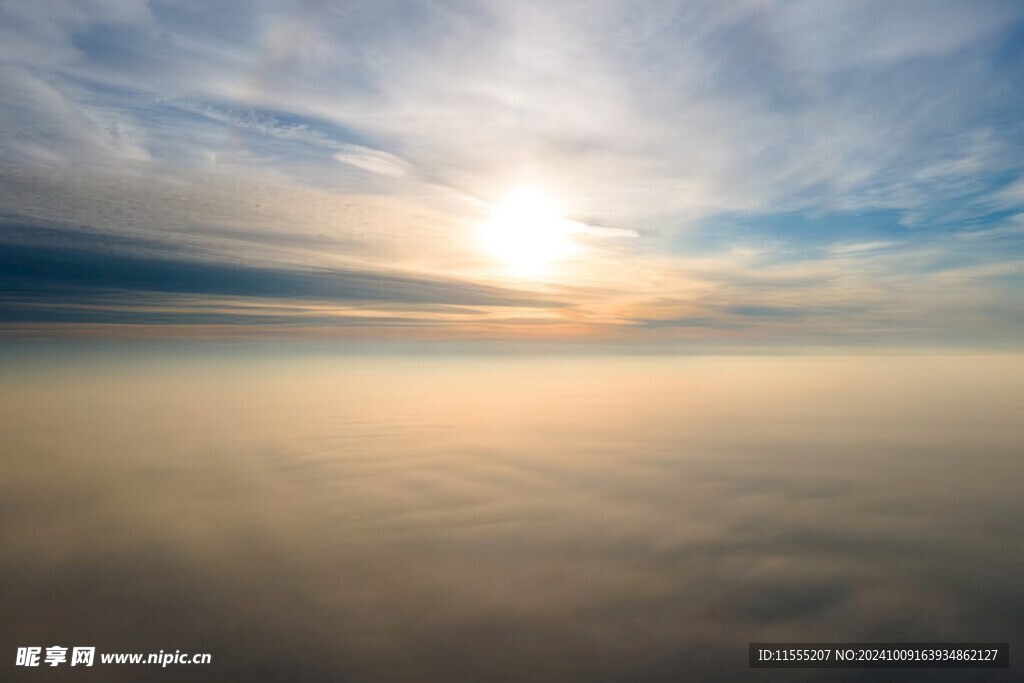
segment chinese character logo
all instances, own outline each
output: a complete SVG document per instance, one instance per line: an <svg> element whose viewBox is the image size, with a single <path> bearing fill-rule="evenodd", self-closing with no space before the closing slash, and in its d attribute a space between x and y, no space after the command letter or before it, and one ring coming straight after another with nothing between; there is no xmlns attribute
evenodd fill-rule
<svg viewBox="0 0 1024 683"><path fill-rule="evenodd" d="M37 667L41 665L42 647L18 647L16 661L16 666ZM94 666L95 647L74 647L72 651L70 665L75 666L79 665L89 667ZM46 648L44 664L55 667L68 661L68 647L54 645Z"/></svg>
<svg viewBox="0 0 1024 683"><path fill-rule="evenodd" d="M41 647L18 647L17 652L16 665L21 666L30 666L32 667L39 666L40 660Z"/></svg>
<svg viewBox="0 0 1024 683"><path fill-rule="evenodd" d="M71 666L75 666L80 664L86 666L93 666L95 653L95 647L74 647L72 653Z"/></svg>
<svg viewBox="0 0 1024 683"><path fill-rule="evenodd" d="M45 663L52 667L58 666L58 665L67 661L66 657L68 648L54 645L46 648L46 654Z"/></svg>

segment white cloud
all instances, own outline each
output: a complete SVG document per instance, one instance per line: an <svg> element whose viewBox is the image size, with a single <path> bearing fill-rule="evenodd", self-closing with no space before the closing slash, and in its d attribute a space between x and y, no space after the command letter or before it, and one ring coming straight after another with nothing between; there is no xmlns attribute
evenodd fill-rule
<svg viewBox="0 0 1024 683"><path fill-rule="evenodd" d="M483 195L511 174L536 173L575 198L578 212L620 222L674 215L707 215L724 210L914 208L933 200L935 192L970 191L969 179L1014 161L1013 144L1001 160L991 156L1008 141L973 119L974 97L985 81L968 55L960 66L935 60L976 43L1021 14L1014 4L941 2L932 4L788 3L784 5L695 3L514 3L483 2L461 7L415 3L351 3L342 11L269 5L229 13L199 4L189 15L160 11L155 18L129 4L117 14L94 12L94 20L133 26L150 39L145 60L99 61L72 49L61 70L151 91L176 101L191 97L209 116L226 116L222 123L297 142L310 142L316 134L302 126L243 116L253 107L317 117L389 143L366 152L338 149L333 158L375 173L405 175L409 164L425 171L424 178ZM956 120L967 141L984 139L985 148L964 149L952 158L933 142L932 127ZM55 44L71 45L89 16L83 11L44 21L45 11L19 10L63 35ZM837 91L836 76L861 80Z"/></svg>
<svg viewBox="0 0 1024 683"><path fill-rule="evenodd" d="M0 142L0 151L9 161L38 162L53 164L65 163L98 167L129 161L145 160L149 156L142 143L143 133L130 118L113 109L95 108L73 100L56 85L21 67L0 67L0 88L4 93L4 102L0 110L0 122L4 132Z"/></svg>
<svg viewBox="0 0 1024 683"><path fill-rule="evenodd" d="M993 56L993 46L1024 11L1017 2L874 2L497 2L474 3L352 2L336 8L268 2L260 5L109 3L8 3L0 22L1 154L7 164L48 163L47 193L5 190L9 211L94 218L125 230L242 226L351 239L370 266L394 259L411 268L480 273L480 259L465 243L481 207L524 178L546 186L588 237L635 237L587 240L595 267L576 275L590 289L633 301L653 288L687 300L704 297L708 310L776 298L798 306L793 283L820 277L834 285L804 299L822 310L816 296L885 308L884 279L908 286L928 264L952 255L950 244L931 242L911 256L903 240L837 228L831 239L766 247L771 238L724 245L719 253L677 257L679 233L701 231L715 215L894 211L922 242L936 226L967 225L989 212L1024 207L1021 156L1019 73ZM763 266L787 250L806 260L828 254L828 262ZM971 263L1005 257L978 247ZM580 315L612 316L597 303ZM182 212L178 193L192 198Z"/></svg>
<svg viewBox="0 0 1024 683"><path fill-rule="evenodd" d="M342 150L334 155L334 159L341 163L348 164L369 172L387 176L401 177L408 174L411 169L409 165L397 157L388 153L356 145L343 145Z"/></svg>
<svg viewBox="0 0 1024 683"><path fill-rule="evenodd" d="M899 244L891 241L874 241L870 242L846 243L835 245L829 248L829 254L842 255L861 254L867 252L871 252L891 247Z"/></svg>

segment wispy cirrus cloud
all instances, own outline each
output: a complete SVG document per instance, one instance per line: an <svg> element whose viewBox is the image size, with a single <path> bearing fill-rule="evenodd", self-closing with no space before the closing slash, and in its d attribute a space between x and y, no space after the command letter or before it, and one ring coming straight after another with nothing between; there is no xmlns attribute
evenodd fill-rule
<svg viewBox="0 0 1024 683"><path fill-rule="evenodd" d="M949 272L1013 268L1022 250L1012 217L1024 211L1024 195L1016 191L1024 171L1024 98L1020 95L1022 10L1013 2L851 3L626 3L604 0L595 3L357 2L343 5L268 3L240 8L207 3L124 2L17 4L0 8L0 78L8 95L0 106L0 203L10 216L162 240L171 254L185 247L217 253L232 242L237 254L259 268L327 267L531 290L536 300L572 301L549 314L630 332L630 320L707 319L710 329L765 328L767 316L749 314L776 306L792 312L786 334L812 333L812 321L829 312L822 329L911 333L948 327L929 297L960 303L953 320L974 320L981 309L993 316L975 336L1013 335L1012 314L977 302L1013 300L1014 282L962 276L958 291L948 292ZM584 247L552 283L508 283L475 245L475 227L504 188L521 181L544 185L563 205ZM685 300L687 310L649 316L650 301ZM808 278L833 284L818 291L802 288ZM890 301L878 292L878 282L890 283Z"/></svg>

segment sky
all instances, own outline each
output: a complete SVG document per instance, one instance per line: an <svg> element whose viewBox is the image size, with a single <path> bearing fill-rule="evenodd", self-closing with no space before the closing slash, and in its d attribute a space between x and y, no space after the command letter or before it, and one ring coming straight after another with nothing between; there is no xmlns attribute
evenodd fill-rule
<svg viewBox="0 0 1024 683"><path fill-rule="evenodd" d="M541 2L267 1L238 3L54 0L0 5L0 336L321 338L364 341L531 341L723 348L734 346L1020 348L1024 327L1024 7L1015 1L791 2Z"/></svg>

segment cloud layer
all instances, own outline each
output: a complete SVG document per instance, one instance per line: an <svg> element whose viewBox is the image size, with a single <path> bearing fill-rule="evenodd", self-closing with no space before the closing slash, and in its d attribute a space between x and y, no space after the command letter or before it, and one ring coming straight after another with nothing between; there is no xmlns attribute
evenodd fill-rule
<svg viewBox="0 0 1024 683"><path fill-rule="evenodd" d="M209 347L192 354L43 356L0 375L0 411L17 427L0 432L0 453L9 454L2 493L0 576L7 589L0 664L12 667L16 645L94 645L102 652L212 652L211 667L137 668L136 680L364 681L731 681L747 678L746 644L753 641L1018 642L1024 635L1019 488L1020 362L1016 357L784 358L457 358L424 363L422 357L355 358L274 352L261 355ZM893 671L773 672L771 680L890 681ZM964 680L964 671L901 671L900 681ZM1011 648L1012 669L984 672L976 681L1018 681L1024 658ZM110 680L109 669L73 671L83 681Z"/></svg>
<svg viewBox="0 0 1024 683"><path fill-rule="evenodd" d="M1021 235L1024 114L1021 8L1015 2L837 3L588 2L584 3L396 2L270 2L237 6L126 1L121 2L10 4L0 10L0 126L0 207L13 219L1 235L8 244L12 225L60 224L70 230L162 239L173 256L185 246L220 260L254 260L246 268L340 267L417 281L458 280L479 287L531 288L534 299L568 304L544 313L571 335L648 341L710 336L835 343L845 338L1005 346L1021 336ZM570 219L595 228L580 238L586 247L548 283L513 283L474 245L475 228L502 192L521 181L542 185L564 205Z"/></svg>

